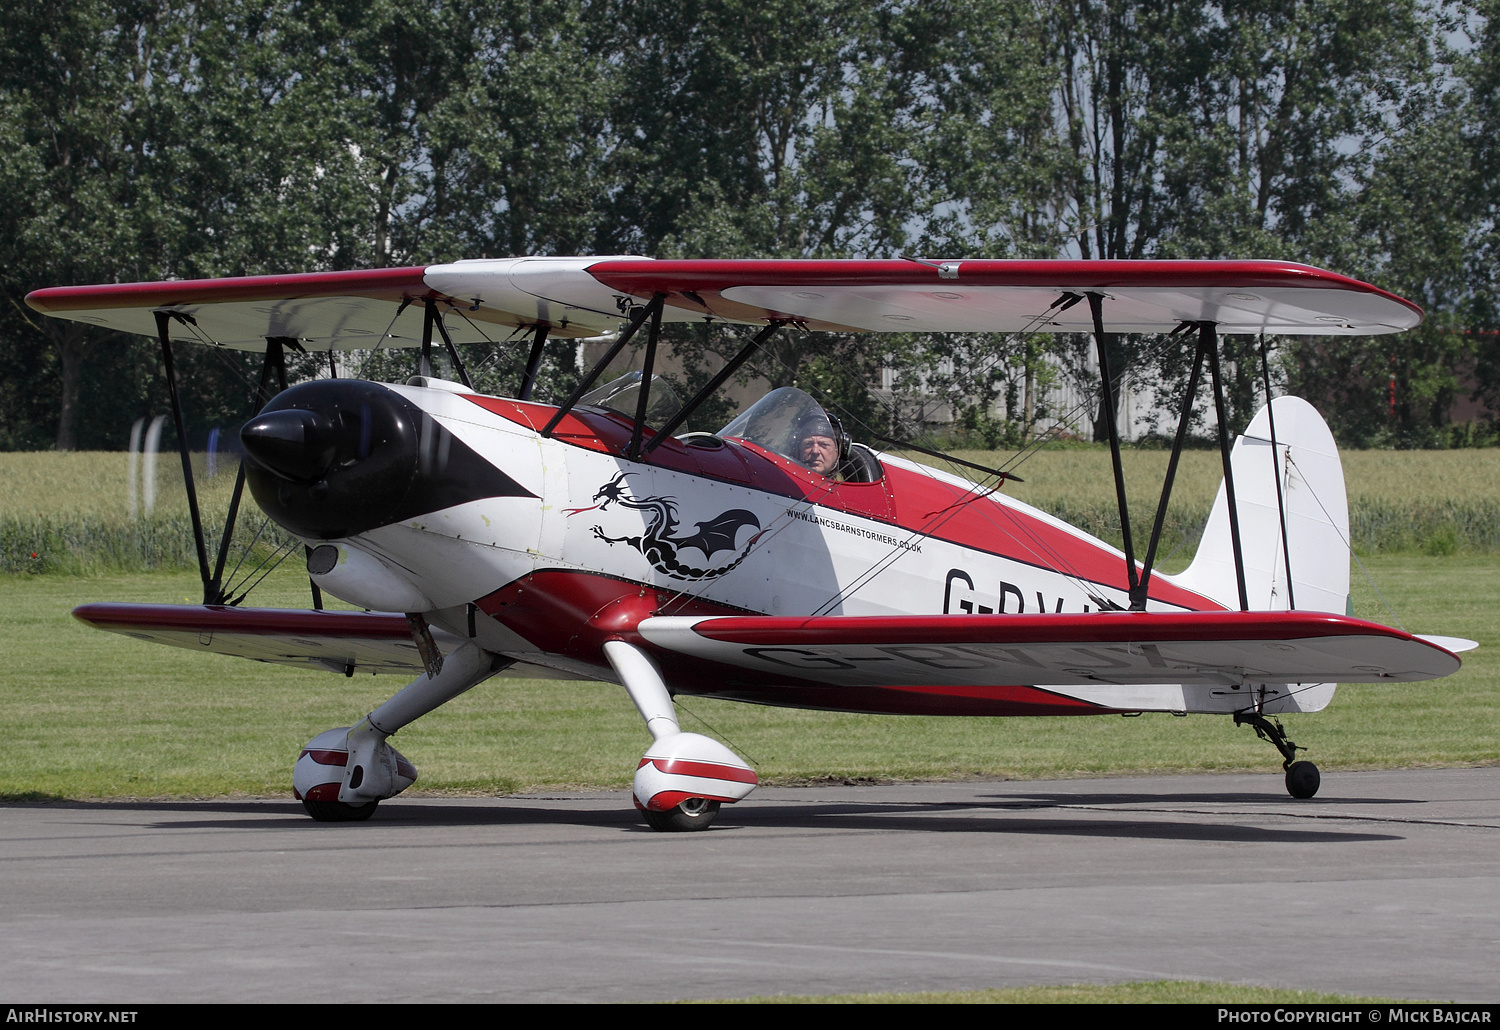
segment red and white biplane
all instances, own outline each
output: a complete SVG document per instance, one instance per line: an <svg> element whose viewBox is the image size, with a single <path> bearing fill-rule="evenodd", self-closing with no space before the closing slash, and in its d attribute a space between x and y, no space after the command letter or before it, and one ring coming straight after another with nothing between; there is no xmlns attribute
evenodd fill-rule
<svg viewBox="0 0 1500 1030"><path fill-rule="evenodd" d="M265 353L260 408L244 426L241 477L268 516L305 544L312 583L367 612L240 608L221 588L227 530L214 567L199 529L204 606L88 604L74 613L90 625L180 647L338 671L416 674L410 683L356 724L317 735L296 759L294 790L315 820L360 820L415 781L416 771L387 741L401 727L493 675L581 677L622 683L653 737L634 778L634 800L655 829L699 829L756 786L756 772L722 743L679 729L673 694L707 695L761 704L858 712L996 716L1216 712L1251 725L1282 752L1291 794L1309 798L1320 780L1270 715L1323 709L1338 682L1420 681L1456 672L1467 640L1420 637L1348 616L1349 560L1346 497L1335 441L1315 409L1292 396L1272 400L1233 444L1220 432L1225 477L1193 563L1177 576L1153 570L1165 508L1200 379L1208 377L1223 426L1219 334L1371 335L1413 328L1419 308L1369 284L1284 262L776 261L665 261L636 258L523 258L368 271L42 289L27 298L38 312L159 338L177 411L171 348L184 341ZM790 329L845 332L1092 332L1099 343L1102 397L1113 396L1106 333L1193 332L1198 343L1170 466L1144 560L1135 555L1113 421L1108 417L1124 535L1123 552L990 487L854 443L812 397L791 387L771 392L716 434L673 432L774 333ZM696 397L679 404L652 375L661 325L709 320L759 330ZM286 388L284 353L421 347L420 374L399 385L329 377ZM616 332L616 342L560 405L529 399L545 340ZM528 369L513 398L471 390L455 345L530 333ZM632 339L644 337L644 368L627 383L596 389L595 379ZM460 383L432 376L432 348L447 348Z"/></svg>

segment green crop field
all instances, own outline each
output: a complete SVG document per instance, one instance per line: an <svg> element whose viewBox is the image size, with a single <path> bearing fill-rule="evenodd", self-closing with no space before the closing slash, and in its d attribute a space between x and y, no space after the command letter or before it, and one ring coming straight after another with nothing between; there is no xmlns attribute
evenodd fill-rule
<svg viewBox="0 0 1500 1030"><path fill-rule="evenodd" d="M131 517L127 454L115 452L22 452L0 454L0 572L93 574L111 571L195 568L197 559L179 457L175 454L159 454L143 462L137 486L138 518ZM203 455L195 459L195 480L210 548L216 544L224 523L238 465L232 462L219 466L215 477L208 477ZM236 557L254 544L252 566L279 545L292 543L276 526L267 524L247 492L232 545ZM155 469L155 508L144 511L145 480Z"/></svg>
<svg viewBox="0 0 1500 1030"><path fill-rule="evenodd" d="M91 574L195 567L196 557L177 455L155 455L157 494L154 511L132 520L125 453L0 453L0 572ZM1351 543L1360 554L1399 553L1443 555L1500 552L1500 448L1439 451L1356 451L1343 454L1351 508ZM1025 482L1008 484L1005 491L1112 542L1119 542L1119 523L1108 453L1101 447L1075 446L1041 450L1018 469ZM1184 454L1164 537L1163 554L1191 555L1221 478L1217 452L1194 450ZM1157 500L1168 457L1163 450L1126 450L1124 460L1133 516L1145 534ZM221 463L214 478L207 477L205 456L197 455L194 468L209 540L218 539L234 479L234 465ZM254 563L290 539L265 522L248 497L236 530L235 554L255 541ZM997 468L1013 456L1007 452L967 451L958 455Z"/></svg>
<svg viewBox="0 0 1500 1030"><path fill-rule="evenodd" d="M1500 550L1500 448L1438 451L1342 451L1350 509L1351 544L1359 553L1422 553L1439 555ZM1014 470L1026 481L1007 485L1004 492L1050 512L1101 537L1118 543L1119 517L1108 451L1100 446L1044 448ZM1184 452L1175 482L1163 550L1179 547L1191 552L1219 486L1222 470L1218 451L1192 450ZM1170 456L1167 451L1126 449L1122 455L1133 521L1139 539L1148 532ZM1014 457L1013 452L959 451L955 456L999 468Z"/></svg>

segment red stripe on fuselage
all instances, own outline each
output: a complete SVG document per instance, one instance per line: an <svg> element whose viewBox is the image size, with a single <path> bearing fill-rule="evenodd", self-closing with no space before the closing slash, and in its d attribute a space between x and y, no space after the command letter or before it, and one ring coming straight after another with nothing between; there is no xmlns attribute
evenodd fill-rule
<svg viewBox="0 0 1500 1030"><path fill-rule="evenodd" d="M887 466L887 476L898 505L897 525L914 532L1041 569L1052 570L1122 591L1129 590L1122 554L1007 504L1003 500L980 496L980 487L966 488L911 470ZM1150 586L1151 599L1189 609L1218 609L1220 604L1153 576Z"/></svg>
<svg viewBox="0 0 1500 1030"><path fill-rule="evenodd" d="M696 448L671 438L654 451L646 464L682 473L734 483L843 514L871 519L922 537L929 537L1040 569L1055 571L1123 592L1129 589L1123 555L1053 523L1007 505L1004 500L982 496L983 488L957 485L916 471L887 465L885 478L877 483L835 483L788 459L743 441L728 440L723 448ZM622 416L580 410L566 415L554 434L562 442L623 458L630 442L630 421ZM550 406L466 394L470 401L500 416L539 431L557 408ZM1223 609L1217 602L1153 576L1150 592L1151 599L1190 610Z"/></svg>
<svg viewBox="0 0 1500 1030"><path fill-rule="evenodd" d="M545 570L526 576L479 600L477 606L543 651L598 668L601 680L615 678L601 648L607 640L624 640L650 652L675 692L784 707L885 714L1021 716L1096 714L1110 710L1032 687L1016 685L958 686L841 687L745 669L660 649L637 632L640 620L657 615L741 616L725 622L754 621L754 617L722 606L599 574L567 570Z"/></svg>
<svg viewBox="0 0 1500 1030"><path fill-rule="evenodd" d="M656 615L745 615L743 610L688 597L669 589L660 589L600 574L567 570L543 570L518 579L476 601L477 607L542 650L609 669L601 648L606 641L621 639L643 645L636 628L643 619Z"/></svg>

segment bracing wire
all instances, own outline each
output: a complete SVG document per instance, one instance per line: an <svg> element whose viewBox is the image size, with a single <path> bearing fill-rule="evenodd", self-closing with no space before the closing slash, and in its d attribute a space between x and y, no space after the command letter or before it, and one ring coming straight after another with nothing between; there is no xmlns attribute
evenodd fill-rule
<svg viewBox="0 0 1500 1030"><path fill-rule="evenodd" d="M288 557L296 551L296 545L294 543L280 546L270 557L280 555L269 567L265 568L266 562L270 560L269 556L257 570L264 568L259 577L244 587L240 594L239 600L242 600ZM253 571L250 575L254 575Z"/></svg>
<svg viewBox="0 0 1500 1030"><path fill-rule="evenodd" d="M1097 592L1097 587L1033 530L1025 531L1029 543L1018 538L1015 532L999 524L991 512L981 508L979 514L996 529L1027 550L1044 566L1072 581L1085 594L1101 604L1104 600ZM1036 438L1004 465L1000 471L1009 473L1059 435L1063 427L1094 402L1086 394L1046 433ZM819 613L830 610L856 591L867 585L905 552L905 546L894 547L853 583L840 591L818 608ZM1122 370L1119 380L1122 390L1130 387L1140 365L1155 359L1171 339L1165 336L1137 360L1134 366ZM1003 479L985 491L977 482L947 507L956 509L968 499L987 497L1003 486ZM846 408L825 394L825 398L853 422L870 431L870 427ZM906 542L930 534L936 528L930 522L912 533ZM1032 331L1042 316L1038 316L1022 334ZM875 400L891 410L889 405L876 395ZM967 482L973 482L960 472L958 477ZM983 490L972 498L965 496L977 490ZM846 364L843 371L853 374Z"/></svg>
<svg viewBox="0 0 1500 1030"><path fill-rule="evenodd" d="M699 714L691 710L684 702L685 698L692 695L685 695L679 694L673 699L677 710L685 713L693 718L696 722L723 741L734 751L742 756L753 766L758 766L762 763L756 758L752 757L746 749L734 740L726 733L710 723Z"/></svg>
<svg viewBox="0 0 1500 1030"><path fill-rule="evenodd" d="M232 583L244 562L249 556L254 546L270 523L269 517L264 517L252 540L244 548L234 568L225 579L225 584ZM222 589L226 597L233 593L226 587Z"/></svg>
<svg viewBox="0 0 1500 1030"><path fill-rule="evenodd" d="M1359 558L1347 536L1343 534L1306 476L1302 474L1302 481L1319 506L1328 522L1339 534L1341 539L1368 582L1397 624L1397 627L1405 631L1405 627L1399 616L1381 591L1366 567ZM1289 453L1286 458L1288 466L1297 467Z"/></svg>

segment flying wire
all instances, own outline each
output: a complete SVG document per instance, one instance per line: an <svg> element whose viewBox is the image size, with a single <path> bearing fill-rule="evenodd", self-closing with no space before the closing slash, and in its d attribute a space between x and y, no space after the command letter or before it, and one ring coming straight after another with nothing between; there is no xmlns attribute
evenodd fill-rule
<svg viewBox="0 0 1500 1030"><path fill-rule="evenodd" d="M223 366L239 377L244 385L254 387L258 392L260 385L258 378L253 384L248 372L229 359L227 351L235 348L228 348L204 332L195 321L179 320L179 324L184 326L215 355ZM224 598L232 598L239 588L230 586L270 522L268 517L263 519L259 528L252 539L242 550L233 569L224 581L225 585L219 590ZM242 591L239 599L243 600L254 587L265 578L263 574ZM246 576L246 582L269 561L269 557ZM252 401L252 405L259 411L258 395ZM271 554L272 558L281 550L280 546ZM241 455L241 463L245 460Z"/></svg>
<svg viewBox="0 0 1500 1030"><path fill-rule="evenodd" d="M1327 519L1329 524L1339 535L1346 548L1358 566L1368 582L1399 627L1405 632L1405 626L1376 583L1364 564L1359 558L1350 541L1339 528L1318 495L1307 476L1303 474L1302 479ZM1286 458L1288 466L1295 467L1295 463L1289 452Z"/></svg>
<svg viewBox="0 0 1500 1030"><path fill-rule="evenodd" d="M296 550L296 542L280 545L268 558L263 561L256 571L264 568L259 577L244 587L238 600L242 600L288 557ZM276 557L276 561L266 568L266 564L272 557ZM248 575L254 575L253 571Z"/></svg>
<svg viewBox="0 0 1500 1030"><path fill-rule="evenodd" d="M999 524L985 506L980 506L978 514L1007 537L1024 547L1044 566L1072 581L1086 595L1106 607L1105 600L1097 591L1105 584L1097 584L1086 577L1054 547L1047 543L1035 529L1027 528L1022 530L1030 540L1030 545L1018 538L1015 532ZM1063 427L1093 402L1093 398L1086 396L1079 401L1046 433L1033 440L1020 452L1002 466L1001 472L1012 471L1059 435ZM903 545L894 547L851 585L841 590L818 608L818 613L829 610L855 591L867 585L906 551ZM987 490L960 472L956 477L973 485L947 507L954 509L993 494L1003 486L1003 479ZM1122 371L1120 381L1122 390L1130 386L1140 366L1158 357L1171 338L1164 337L1134 363ZM870 427L836 400L820 390L826 399L857 424L871 432ZM930 535L937 527L930 521L912 534L905 543L917 537ZM1044 315L1036 317L1023 333L1031 330ZM981 490L972 499L965 495ZM879 403L886 403L877 396L871 394Z"/></svg>
<svg viewBox="0 0 1500 1030"><path fill-rule="evenodd" d="M926 536L955 516L968 500L985 498L1003 487L1003 479L988 488L959 474L958 479L966 485L962 493L944 508L930 514L924 526L909 531L906 539L896 545L848 587L839 591L816 609L815 614L830 610L851 594L866 585L908 551L912 542ZM1015 533L998 525L989 512L981 512L981 516L1006 535L1024 547L1044 566L1073 581L1084 594L1104 606L1097 590L1102 584L1092 584L1055 549L1031 532L1031 546L1016 538ZM793 508L789 507L786 512L757 536L751 546L755 548L770 542L786 525L776 525L784 520L789 524ZM873 428L824 390L815 387L823 400L836 408L854 423L873 433ZM670 604L676 604L684 597L699 597L698 593L689 588L677 592ZM803 498L805 502L815 505L837 485L830 482L819 498ZM789 371L796 371L778 354L769 350L770 356ZM1047 316L1043 314L1035 317L1022 333L1030 332ZM1085 399L1076 404L1069 418L1091 401ZM872 394L874 399L897 415L887 402ZM846 362L840 361L846 373L853 373ZM1049 437L1039 442L1038 447L1048 441ZM1011 469L1020 462L1011 462ZM948 517L937 521L946 512ZM1060 431L1061 424L1051 432ZM1022 460L1030 454L1023 452ZM1122 375L1122 384L1128 381Z"/></svg>
<svg viewBox="0 0 1500 1030"><path fill-rule="evenodd" d="M746 758L753 765L757 766L761 764L758 759L750 755L746 749L732 739L729 735L710 723L696 712L692 711L683 701L685 696L692 696L696 699L699 695L685 695L679 694L673 698L676 707L690 716L698 723L725 742L732 750Z"/></svg>
<svg viewBox="0 0 1500 1030"><path fill-rule="evenodd" d="M270 523L269 517L264 517L252 540L244 548L234 568L226 579L225 583L232 583L254 546ZM229 596L234 592L225 588L224 592L225 596Z"/></svg>

